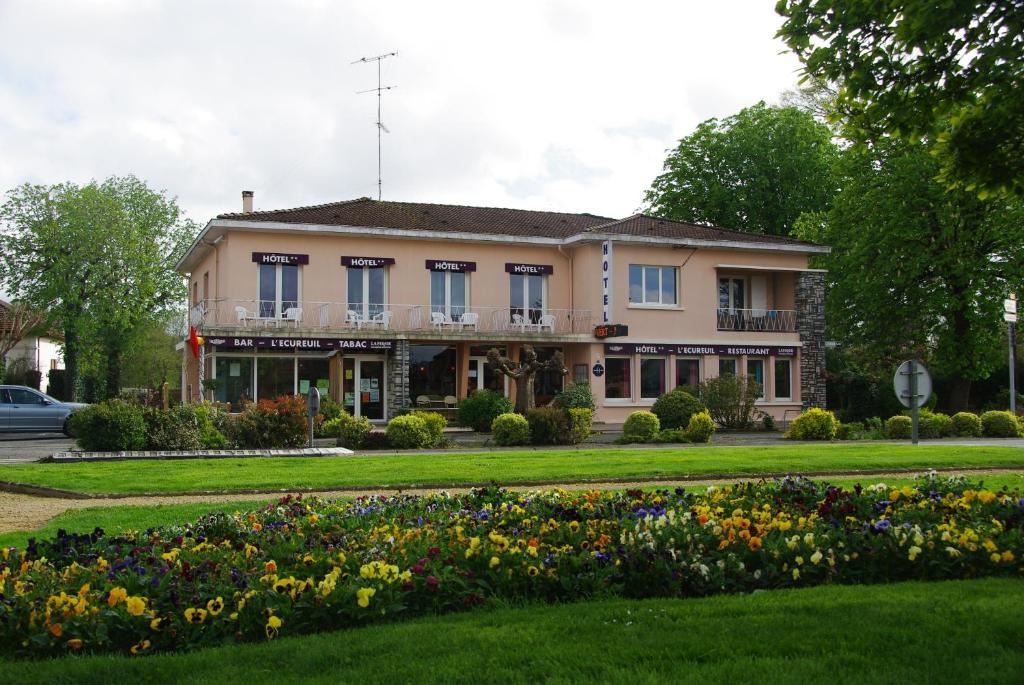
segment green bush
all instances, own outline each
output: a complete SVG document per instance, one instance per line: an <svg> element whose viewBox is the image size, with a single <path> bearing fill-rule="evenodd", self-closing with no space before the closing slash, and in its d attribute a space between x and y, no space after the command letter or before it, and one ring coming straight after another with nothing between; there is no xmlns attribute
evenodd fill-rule
<svg viewBox="0 0 1024 685"><path fill-rule="evenodd" d="M387 439L391 446L397 449L412 449L428 447L432 441L432 436L430 430L422 417L410 414L396 417L388 422L386 429Z"/></svg>
<svg viewBox="0 0 1024 685"><path fill-rule="evenodd" d="M568 444L570 439L568 414L563 409L552 407L539 407L528 410L526 418L530 427L531 443L538 445L547 445Z"/></svg>
<svg viewBox="0 0 1024 685"><path fill-rule="evenodd" d="M662 429L668 429L685 428L688 424L691 416L705 410L705 406L699 399L681 387L658 397L651 410L658 418Z"/></svg>
<svg viewBox="0 0 1024 685"><path fill-rule="evenodd" d="M660 422L658 418L654 413L644 410L631 413L627 418L623 426L623 440L626 442L633 442L642 443L652 441L660 429Z"/></svg>
<svg viewBox="0 0 1024 685"><path fill-rule="evenodd" d="M818 408L812 408L798 416L793 420L785 434L786 439L803 440L834 440L840 423L832 412Z"/></svg>
<svg viewBox="0 0 1024 685"><path fill-rule="evenodd" d="M1007 411L988 411L981 415L982 428L984 437L1007 438L1019 437L1020 433L1020 426L1015 415Z"/></svg>
<svg viewBox="0 0 1024 685"><path fill-rule="evenodd" d="M48 377L47 394L61 401L68 401L66 390L66 369L50 369L48 372Z"/></svg>
<svg viewBox="0 0 1024 685"><path fill-rule="evenodd" d="M457 421L462 426L471 428L478 432L488 432L496 416L513 411L513 403L503 395L489 390L476 390L468 397L459 403L457 411Z"/></svg>
<svg viewBox="0 0 1024 685"><path fill-rule="evenodd" d="M193 405L200 433L200 441L203 448L218 450L231 448L231 444L227 436L230 430L231 415L213 403L207 402L202 402Z"/></svg>
<svg viewBox="0 0 1024 685"><path fill-rule="evenodd" d="M747 428L752 425L755 408L755 401L761 396L762 390L761 386L754 377L727 375L707 379L700 384L700 398L716 423L726 428Z"/></svg>
<svg viewBox="0 0 1024 685"><path fill-rule="evenodd" d="M496 445L507 446L526 445L530 443L531 437L530 425L526 418L518 414L509 412L502 414L495 418L491 426L491 430Z"/></svg>
<svg viewBox="0 0 1024 685"><path fill-rule="evenodd" d="M242 412L232 420L229 436L236 445L243 449L284 449L306 446L308 438L307 413L304 397L296 395L284 395L275 399L246 404Z"/></svg>
<svg viewBox="0 0 1024 685"><path fill-rule="evenodd" d="M852 422L848 423L840 423L836 432L836 439L841 440L857 440L862 438L865 430L864 424L860 422Z"/></svg>
<svg viewBox="0 0 1024 685"><path fill-rule="evenodd" d="M891 439L909 439L912 435L912 421L910 416L898 415L892 417L885 422L885 436Z"/></svg>
<svg viewBox="0 0 1024 685"><path fill-rule="evenodd" d="M709 443L716 430L716 424L709 412L706 410L692 415L686 429L686 437L690 442L699 443Z"/></svg>
<svg viewBox="0 0 1024 685"><path fill-rule="evenodd" d="M433 448L442 446L445 440L444 435L444 431L448 424L446 419L439 412L417 411L413 411L408 415L420 417L426 426L430 436L430 443L424 446Z"/></svg>
<svg viewBox="0 0 1024 685"><path fill-rule="evenodd" d="M929 410L923 408L919 410L919 437L924 438L938 438L950 436L952 429L952 421L949 416L941 413L934 413Z"/></svg>
<svg viewBox="0 0 1024 685"><path fill-rule="evenodd" d="M592 411L596 411L596 406L591 388L589 382L573 382L561 392L555 395L553 402L555 406L567 410L575 408L581 408L588 409Z"/></svg>
<svg viewBox="0 0 1024 685"><path fill-rule="evenodd" d="M354 450L361 449L366 442L368 434L372 431L372 425L367 417L355 417L343 411L336 417L325 421L322 427L322 431L325 436L337 438L339 446Z"/></svg>
<svg viewBox="0 0 1024 685"><path fill-rule="evenodd" d="M681 428L674 428L661 430L654 436L652 442L657 443L686 443L690 442L685 429Z"/></svg>
<svg viewBox="0 0 1024 685"><path fill-rule="evenodd" d="M584 407L575 407L567 409L569 426L569 444L579 444L586 440L591 434L593 413L592 409Z"/></svg>
<svg viewBox="0 0 1024 685"><path fill-rule="evenodd" d="M958 412L951 417L951 435L958 437L981 437L983 433L983 428L981 418L976 414L969 412Z"/></svg>
<svg viewBox="0 0 1024 685"><path fill-rule="evenodd" d="M147 446L147 428L142 406L118 400L111 400L91 405L73 413L68 419L70 432L74 436L79 447L86 451L123 451L144 450Z"/></svg>
<svg viewBox="0 0 1024 685"><path fill-rule="evenodd" d="M763 413L762 422L763 430L768 431L774 431L776 426L776 422L774 417L768 413Z"/></svg>
<svg viewBox="0 0 1024 685"><path fill-rule="evenodd" d="M156 408L148 408L144 410L148 435L148 449L159 451L195 451L203 448L202 435L197 411L194 405L184 404L173 407L166 411Z"/></svg>

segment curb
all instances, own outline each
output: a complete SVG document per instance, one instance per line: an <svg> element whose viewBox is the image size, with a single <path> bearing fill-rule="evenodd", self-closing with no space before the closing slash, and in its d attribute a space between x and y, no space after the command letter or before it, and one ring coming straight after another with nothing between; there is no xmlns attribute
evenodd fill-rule
<svg viewBox="0 0 1024 685"><path fill-rule="evenodd" d="M59 452L41 459L36 463L68 463L102 461L140 460L203 459L230 458L235 457L303 457L354 456L354 451L340 447L315 447L310 448L255 450L209 450L187 451L132 451L110 452Z"/></svg>

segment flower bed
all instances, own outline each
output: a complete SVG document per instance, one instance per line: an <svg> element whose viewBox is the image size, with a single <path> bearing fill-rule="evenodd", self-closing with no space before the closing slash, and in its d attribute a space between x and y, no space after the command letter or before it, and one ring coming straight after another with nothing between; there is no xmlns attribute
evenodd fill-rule
<svg viewBox="0 0 1024 685"><path fill-rule="evenodd" d="M67 535L0 554L0 651L23 655L118 651L141 654L341 628L399 616L466 609L496 599L571 600L596 596L694 596L836 582L858 583L1021 574L1023 501L1017 493L993 492L931 475L916 487L841 490L798 478L700 491L511 493L491 487L462 495L362 498L350 503L286 498L255 513L207 516L194 524L122 535Z"/></svg>

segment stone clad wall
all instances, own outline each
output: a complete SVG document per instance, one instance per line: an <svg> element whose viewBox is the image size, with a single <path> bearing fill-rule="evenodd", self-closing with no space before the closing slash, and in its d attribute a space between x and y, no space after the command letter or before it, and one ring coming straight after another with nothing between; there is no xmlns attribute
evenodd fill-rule
<svg viewBox="0 0 1024 685"><path fill-rule="evenodd" d="M804 410L813 407L826 408L825 359L825 274L821 272L799 272L796 279L795 296L796 318L797 329L802 345L800 360L800 370L802 405Z"/></svg>
<svg viewBox="0 0 1024 685"><path fill-rule="evenodd" d="M409 380L408 376L410 351L409 350L409 341L405 339L397 339L395 343L394 351L389 355L386 375L387 389L387 415L389 419L397 415L400 410L408 408L410 404L409 395Z"/></svg>

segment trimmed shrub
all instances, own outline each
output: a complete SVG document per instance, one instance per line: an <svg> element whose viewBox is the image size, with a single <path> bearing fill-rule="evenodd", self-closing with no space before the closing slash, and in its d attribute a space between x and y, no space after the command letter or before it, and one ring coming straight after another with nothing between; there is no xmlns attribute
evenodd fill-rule
<svg viewBox="0 0 1024 685"><path fill-rule="evenodd" d="M432 435L425 421L419 416L410 414L396 417L388 422L386 429L387 442L396 449L412 449L428 447L432 440Z"/></svg>
<svg viewBox="0 0 1024 685"><path fill-rule="evenodd" d="M982 428L984 437L1009 438L1019 437L1020 433L1020 426L1015 415L1007 411L988 411L981 415Z"/></svg>
<svg viewBox="0 0 1024 685"><path fill-rule="evenodd" d="M555 395L553 402L555 406L568 410L575 408L582 408L591 410L592 412L596 410L596 406L591 388L589 382L573 382L561 392Z"/></svg>
<svg viewBox="0 0 1024 685"><path fill-rule="evenodd" d="M706 410L692 415L686 429L686 436L690 442L699 443L709 443L716 430L716 424L709 412Z"/></svg>
<svg viewBox="0 0 1024 685"><path fill-rule="evenodd" d="M786 439L803 440L834 440L840 423L832 412L818 408L812 408L798 416L793 420L785 434Z"/></svg>
<svg viewBox="0 0 1024 685"><path fill-rule="evenodd" d="M774 431L776 427L776 423L775 419L772 415L767 413L763 413L762 422L763 430L768 431Z"/></svg>
<svg viewBox="0 0 1024 685"><path fill-rule="evenodd" d="M976 414L969 412L958 412L951 417L951 435L958 437L981 437L983 433L983 428L981 418Z"/></svg>
<svg viewBox="0 0 1024 685"><path fill-rule="evenodd" d="M203 402L191 405L194 409L200 433L200 441L203 448L220 450L231 448L231 443L227 436L230 430L231 417L225 410L213 403Z"/></svg>
<svg viewBox="0 0 1024 685"><path fill-rule="evenodd" d="M567 410L569 426L569 444L580 444L590 436L592 428L592 421L593 413L592 409L583 407L574 407Z"/></svg>
<svg viewBox="0 0 1024 685"><path fill-rule="evenodd" d="M526 414L526 418L530 427L531 443L538 445L549 445L566 444L570 441L568 415L564 410L553 407L540 407L529 410Z"/></svg>
<svg viewBox="0 0 1024 685"><path fill-rule="evenodd" d="M489 390L477 390L459 403L457 411L457 421L462 426L471 428L478 432L488 432L496 416L513 411L513 403L503 395Z"/></svg>
<svg viewBox="0 0 1024 685"><path fill-rule="evenodd" d="M686 443L690 442L685 429L678 428L659 430L651 442L658 443Z"/></svg>
<svg viewBox="0 0 1024 685"><path fill-rule="evenodd" d="M726 428L747 428L752 425L755 408L755 402L762 392L761 386L753 376L735 376L727 373L727 375L711 378L700 384L700 398L716 423Z"/></svg>
<svg viewBox="0 0 1024 685"><path fill-rule="evenodd" d="M952 426L952 421L949 416L941 413L935 413L922 408L919 412L919 434L921 438L938 438L945 437L951 434Z"/></svg>
<svg viewBox="0 0 1024 685"><path fill-rule="evenodd" d="M530 443L531 437L530 425L526 418L518 414L509 412L500 415L492 421L491 430L495 443L502 446L526 445Z"/></svg>
<svg viewBox="0 0 1024 685"><path fill-rule="evenodd" d="M705 410L705 406L699 399L689 392L679 388L658 397L651 410L658 418L663 429L685 428L688 424L691 416Z"/></svg>
<svg viewBox="0 0 1024 685"><path fill-rule="evenodd" d="M387 438L386 432L382 430L371 430L365 437L362 447L363 450L382 450L391 448Z"/></svg>
<svg viewBox="0 0 1024 685"><path fill-rule="evenodd" d="M424 447L438 447L444 444L444 431L448 424L446 419L439 412L413 411L408 415L420 417L426 426L430 436L430 443Z"/></svg>
<svg viewBox="0 0 1024 685"><path fill-rule="evenodd" d="M885 422L885 436L891 439L909 439L912 434L912 421L910 416L898 415L892 417Z"/></svg>
<svg viewBox="0 0 1024 685"><path fill-rule="evenodd" d="M644 410L631 413L627 418L623 426L623 439L627 442L636 442L640 443L649 442L656 436L660 429L660 422L658 418L654 413Z"/></svg>
<svg viewBox="0 0 1024 685"><path fill-rule="evenodd" d="M203 448L202 435L195 405L184 404L166 410L150 408L144 410L148 435L148 449L160 451L194 451Z"/></svg>
<svg viewBox="0 0 1024 685"><path fill-rule="evenodd" d="M363 447L372 428L370 421L365 417L355 417L342 410L340 415L324 422L322 429L324 435L337 438L339 446L355 450Z"/></svg>
<svg viewBox="0 0 1024 685"><path fill-rule="evenodd" d="M860 422L852 422L848 423L840 423L836 432L836 439L841 440L857 440L861 438L865 429L864 424Z"/></svg>
<svg viewBox="0 0 1024 685"><path fill-rule="evenodd" d="M296 395L284 395L272 400L262 400L258 403L245 405L244 409L232 422L229 436L241 449L282 449L305 446L308 438L307 431L307 412L304 398Z"/></svg>
<svg viewBox="0 0 1024 685"><path fill-rule="evenodd" d="M71 414L68 419L70 433L74 436L79 447L86 451L119 451L144 450L147 445L147 427L142 407L119 400L111 400L91 405Z"/></svg>

